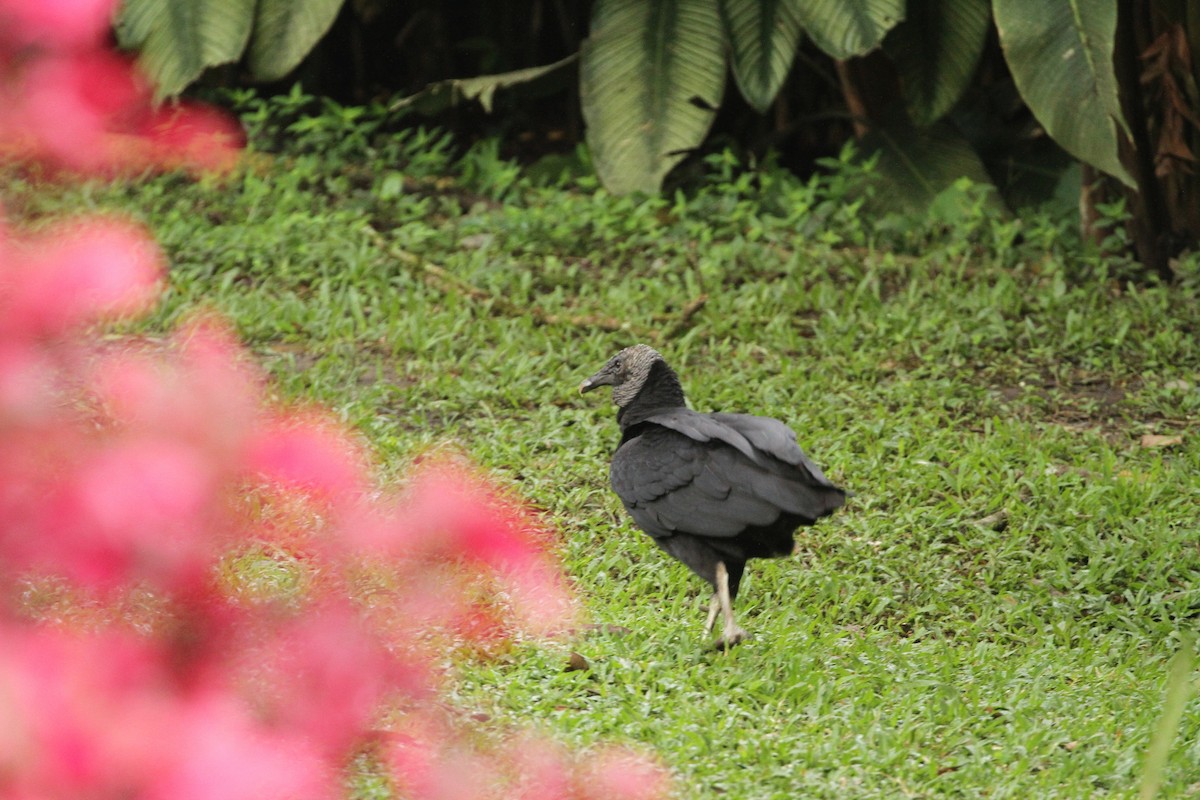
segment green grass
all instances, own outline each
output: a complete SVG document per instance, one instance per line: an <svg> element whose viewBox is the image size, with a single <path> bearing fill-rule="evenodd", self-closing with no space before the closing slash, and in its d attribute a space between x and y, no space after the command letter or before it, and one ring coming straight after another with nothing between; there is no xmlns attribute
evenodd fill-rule
<svg viewBox="0 0 1200 800"><path fill-rule="evenodd" d="M978 209L950 222L870 220L854 204L855 169L844 165L826 180L802 183L771 170L740 172L714 160L711 181L686 197L611 198L584 176L537 185L482 148L456 163L436 136L320 158L298 138L287 155L223 182L162 177L109 186L50 187L14 175L4 196L9 215L30 224L63 213L116 208L148 221L170 258L170 287L158 312L132 329L159 333L208 308L230 317L285 399L325 403L372 443L382 481L400 481L411 460L433 447L464 451L539 509L561 534L559 550L595 632L519 645L505 657L463 663L449 700L497 736L526 725L583 748L616 740L654 751L673 770L685 798L1134 797L1141 783L1145 754L1161 715L1170 662L1200 615L1200 303L1200 265L1184 260L1179 287L1133 285L1121 279L1129 265L1085 250L1064 227L1040 215L1005 221ZM755 639L725 655L706 651L701 629L708 592L631 526L607 485L607 461L618 435L613 410L599 394L579 397L574 387L618 348L647 337L673 362L696 409L765 413L788 421L829 476L857 494L842 512L801 534L796 558L752 564L737 607ZM1180 728L1161 771L1163 798L1200 792L1200 705L1175 691ZM238 591L303 591L284 554L254 551L224 565ZM1183 444L1161 449L1140 446L1142 434L1183 435ZM591 662L589 671L563 671L573 650ZM708 302L682 325L680 310L704 293ZM366 771L359 796L385 796ZM629 325L620 332L593 323L612 317Z"/></svg>

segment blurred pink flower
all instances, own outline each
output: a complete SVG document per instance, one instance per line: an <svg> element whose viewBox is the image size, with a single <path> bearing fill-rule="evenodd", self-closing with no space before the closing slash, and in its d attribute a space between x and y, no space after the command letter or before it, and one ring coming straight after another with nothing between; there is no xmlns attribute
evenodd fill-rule
<svg viewBox="0 0 1200 800"><path fill-rule="evenodd" d="M515 778L513 790L509 795L516 800L569 800L577 796L573 784L573 772L565 749L552 742L525 735L510 745L506 754Z"/></svg>
<svg viewBox="0 0 1200 800"><path fill-rule="evenodd" d="M366 476L362 465L363 457L358 447L340 430L310 414L306 416L278 416L263 422L247 442L245 459L246 469L261 479L312 494L329 501L354 501L366 490Z"/></svg>
<svg viewBox="0 0 1200 800"><path fill-rule="evenodd" d="M251 716L246 706L225 692L201 693L181 704L174 719L170 757L156 766L147 786L141 787L137 795L152 800L261 800L265 798L286 798L290 800L313 800L336 797L336 770L322 756L304 730L263 725Z"/></svg>
<svg viewBox="0 0 1200 800"><path fill-rule="evenodd" d="M579 793L582 800L608 800L615 797L624 800L658 800L667 796L669 787L667 773L661 766L650 759L633 753L623 748L610 747L590 756L584 767Z"/></svg>
<svg viewBox="0 0 1200 800"><path fill-rule="evenodd" d="M260 375L225 324L202 318L178 330L165 342L137 342L131 340L108 346L92 357L82 376L86 389L116 431L126 434L165 436L189 442L224 473L242 471L241 461L248 437L261 424L263 383Z"/></svg>
<svg viewBox="0 0 1200 800"><path fill-rule="evenodd" d="M424 698L432 680L425 666L389 651L344 598L330 598L277 625L260 644L248 646L239 655L237 670L247 675L246 684L254 687L254 705L269 724L291 730L305 731L312 744L327 758L337 761L345 758L354 744L361 744L365 732L372 728L385 700Z"/></svg>
<svg viewBox="0 0 1200 800"><path fill-rule="evenodd" d="M481 480L471 475L463 465L449 462L435 462L420 467L412 477L400 505L401 524L393 543L396 547L438 554L452 552L498 568L522 567L541 557L545 541L533 518L521 508L504 500Z"/></svg>
<svg viewBox="0 0 1200 800"><path fill-rule="evenodd" d="M471 569L488 571L496 580L491 604L501 601L508 616L504 630L520 628L537 634L569 626L576 611L554 560L547 553L553 542L552 534L522 504L504 497L461 463L437 461L418 466L392 515L376 515L346 528L358 548L387 557L417 561L460 562ZM474 631L485 638L495 635L500 618L489 607L468 607L451 622L463 632ZM432 589L412 593L422 599L413 604L414 613L438 614L437 592Z"/></svg>
<svg viewBox="0 0 1200 800"><path fill-rule="evenodd" d="M44 401L55 384L55 366L42 350L26 342L0 339L0 425L18 421L28 423L40 418L45 419L52 411Z"/></svg>
<svg viewBox="0 0 1200 800"><path fill-rule="evenodd" d="M449 732L439 726L422 721L406 733L392 734L388 739L389 745L385 753L388 766L402 797L407 798L427 798L432 796L434 782L435 764L438 753L438 745L448 737Z"/></svg>
<svg viewBox="0 0 1200 800"><path fill-rule="evenodd" d="M530 511L460 464L436 464L418 470L400 500L372 492L368 459L351 434L321 414L276 409L267 401L264 380L225 321L196 318L166 339L98 344L88 325L148 309L163 283L164 257L141 226L124 220L96 219L57 223L34 235L14 235L0 219L0 733L0 797L16 800L234 800L339 797L341 771L350 755L375 741L404 796L450 800L508 795L529 800L648 800L663 795L666 778L654 765L616 750L579 764L557 747L529 737L512 747L480 747L434 701L445 659L429 645L432 626L474 643L494 641L515 626L542 632L570 622L571 602L550 550L553 536ZM0 154L99 174L145 167L223 169L234 162L241 137L237 124L219 111L187 104L153 108L147 83L105 44L115 0L0 0ZM313 578L304 599L239 602L222 590L231 552L282 540ZM95 630L31 618L17 592L46 578L78 595ZM154 600L135 614L121 603L148 590ZM378 571L371 592L356 589L369 570ZM376 730L382 707L398 732Z"/></svg>
<svg viewBox="0 0 1200 800"><path fill-rule="evenodd" d="M58 336L71 328L106 317L142 311L158 296L164 271L162 254L142 227L122 220L98 218L57 223L52 227L9 248L9 257L0 267L0 337Z"/></svg>
<svg viewBox="0 0 1200 800"><path fill-rule="evenodd" d="M146 143L150 148L141 155L147 166L180 167L196 169L211 173L225 172L234 166L245 142L245 136L236 121L221 111L198 104L182 101L155 109L130 131L135 140L126 144L136 149L130 156L130 162L137 162L137 149Z"/></svg>
<svg viewBox="0 0 1200 800"><path fill-rule="evenodd" d="M174 705L166 676L161 669L162 655L153 644L118 632L86 633L0 625L0 741L0 796L23 795L42 798L113 798L144 781L166 754Z"/></svg>
<svg viewBox="0 0 1200 800"><path fill-rule="evenodd" d="M140 579L165 588L189 585L204 579L214 554L209 511L217 487L212 466L199 453L185 443L169 439L128 439L113 442L84 461L42 536L58 540L60 563L73 566L68 572L82 582L103 585L114 580L125 584Z"/></svg>
<svg viewBox="0 0 1200 800"><path fill-rule="evenodd" d="M116 6L116 0L0 0L0 39L9 47L34 44L62 49L101 46L105 41Z"/></svg>
<svg viewBox="0 0 1200 800"><path fill-rule="evenodd" d="M138 79L129 61L109 52L88 50L46 54L24 63L16 73L7 75L2 96L6 108L0 116L0 155L44 161L73 170L108 172L126 163L111 134L126 130L149 106L148 88Z"/></svg>
<svg viewBox="0 0 1200 800"><path fill-rule="evenodd" d="M150 86L138 73L131 60L106 48L114 0L0 0L0 158L43 161L54 167L101 174L151 168L187 168L220 172L233 166L244 138L236 121L221 111L191 103L153 107Z"/></svg>

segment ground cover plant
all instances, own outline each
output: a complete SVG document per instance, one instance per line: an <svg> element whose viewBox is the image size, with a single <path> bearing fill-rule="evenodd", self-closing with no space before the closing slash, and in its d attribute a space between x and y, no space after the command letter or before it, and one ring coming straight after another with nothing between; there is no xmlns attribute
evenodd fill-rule
<svg viewBox="0 0 1200 800"><path fill-rule="evenodd" d="M999 218L964 185L921 220L879 219L864 210L862 170L845 159L812 181L714 156L703 184L669 198L613 197L597 187L581 160L526 171L503 160L486 140L455 156L452 142L424 130L392 131L371 113L333 108L315 118L290 118L286 103L240 98L253 151L235 174L197 179L175 174L119 182L51 184L31 170L9 172L5 200L9 219L35 230L66 214L98 208L133 216L154 231L169 261L166 296L149 315L116 331L155 338L204 310L223 314L268 373L281 400L322 403L369 442L385 486L431 453L466 454L557 530L557 547L590 621L563 635L446 657L459 667L447 700L482 739L500 740L531 724L568 746L586 750L617 741L657 754L687 797L1136 797L1165 696L1170 660L1186 645L1200 605L1200 554L1196 542L1200 401L1200 267L1184 259L1176 287L1127 283L1117 242L1106 255L1077 242L1066 225L1037 213ZM699 628L708 592L628 524L604 473L617 434L612 409L575 395L575 386L616 349L637 340L655 345L675 364L697 409L764 413L787 421L834 481L857 494L837 516L802 534L795 559L754 565L738 601L755 639L726 654L706 653ZM1185 695L1161 773L1163 797L1184 795L1200 782L1200 716ZM275 587L300 579L295 552L272 546L242 569L275 575ZM364 764L356 796L387 797L388 790Z"/></svg>

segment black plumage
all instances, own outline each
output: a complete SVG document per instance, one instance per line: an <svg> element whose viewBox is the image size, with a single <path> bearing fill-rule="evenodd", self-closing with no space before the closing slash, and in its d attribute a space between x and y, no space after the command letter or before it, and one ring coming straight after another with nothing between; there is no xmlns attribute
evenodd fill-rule
<svg viewBox="0 0 1200 800"><path fill-rule="evenodd" d="M609 468L612 486L637 525L664 550L714 587L705 631L710 633L718 611L724 615L724 632L716 645L729 648L747 636L735 622L732 607L748 559L787 556L794 550L793 531L833 512L843 504L847 493L832 483L798 446L794 432L779 420L746 414L699 413L687 408L679 379L657 351L643 344L623 349L579 387L582 394L603 385L612 386L622 436Z"/></svg>

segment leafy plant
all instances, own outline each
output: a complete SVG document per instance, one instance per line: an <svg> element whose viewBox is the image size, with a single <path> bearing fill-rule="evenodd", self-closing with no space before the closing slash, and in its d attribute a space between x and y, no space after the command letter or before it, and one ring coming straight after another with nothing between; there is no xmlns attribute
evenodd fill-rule
<svg viewBox="0 0 1200 800"><path fill-rule="evenodd" d="M702 143L724 92L725 57L722 44L729 38L737 83L753 106L764 109L781 86L790 68L802 31L806 31L825 50L843 58L874 48L902 15L902 0L869 3L787 2L760 3L755 0L727 0L718 6L717 0L659 3L646 0L599 0L593 8L590 35L581 53L581 94L588 139L598 175L614 192L657 192L669 168Z"/></svg>
<svg viewBox="0 0 1200 800"><path fill-rule="evenodd" d="M121 46L138 51L141 64L153 80L159 97L175 96L210 68L237 62L243 59L251 75L257 80L276 80L291 72L328 29L345 0L175 0L123 0L115 23Z"/></svg>
<svg viewBox="0 0 1200 800"><path fill-rule="evenodd" d="M730 46L730 63L739 91L758 112L765 112L780 90L790 71L804 31L796 2L740 2L724 0L719 7Z"/></svg>
<svg viewBox="0 0 1200 800"><path fill-rule="evenodd" d="M950 111L967 90L982 58L991 20L990 0L908 0L904 19L884 39L883 48L898 70L908 117L920 128L934 125Z"/></svg>
<svg viewBox="0 0 1200 800"><path fill-rule="evenodd" d="M1118 157L1118 130L1128 131L1119 102L1113 62L1117 21L1117 4L1108 0L1092 0L1075 4L1064 2L1039 3L1026 0L993 0L996 23L1006 60L1025 101L1053 138L1081 160L1131 185L1132 179Z"/></svg>
<svg viewBox="0 0 1200 800"><path fill-rule="evenodd" d="M722 40L715 0L671 0L649 3L638 0L602 0L594 5L590 35L582 50L580 65L580 96L593 162L600 180L614 192L657 191L668 170L705 137L724 88L725 67L721 51Z"/></svg>
<svg viewBox="0 0 1200 800"><path fill-rule="evenodd" d="M1051 200L1082 211L1082 224L1091 229L1097 203L1124 191L1131 211L1129 244L1145 267L1169 279L1172 258L1200 232L1200 213L1190 178L1200 140L1196 109L1200 106L1191 54L1200 50L1196 20L1181 0L1051 0L669 0L599 0L586 8L561 4L517 23L513 3L474 4L459 17L432 2L401 11L373 1L349 5L329 53L350 48L354 65L347 89L363 97L379 88L361 76L366 64L396 63L396 52L379 59L363 42L395 50L404 39L404 64L382 84L408 93L390 109L442 114L465 101L493 110L496 96L522 87L539 98L574 82L575 69L590 163L610 191L658 193L668 173L690 154L703 149L725 100L724 74L729 67L740 95L760 114L773 108L771 121L731 121L742 146L762 151L746 130L768 142L804 140L805 152L796 159L808 165L838 148L852 127L864 153L881 150L878 175L892 186L875 199L922 209L961 176L996 185L1009 208ZM342 0L307 0L303 3L154 0L128 0L117 22L123 43L138 51L161 95L175 95L214 64L241 62L251 79L277 78L292 69L328 28ZM454 76L457 52L476 53L481 68L510 63L513 68L475 77ZM554 103L554 136L575 137L575 103ZM1065 151L1088 165L1078 199L1066 196L1079 173L1067 167ZM556 39L547 64L524 66L548 39ZM846 110L830 107L833 94L839 94ZM414 31L430 32L429 42L416 42ZM374 30L385 17L395 31ZM323 74L317 60L305 79ZM434 66L442 70L432 80L421 77ZM449 118L470 125L470 115Z"/></svg>

